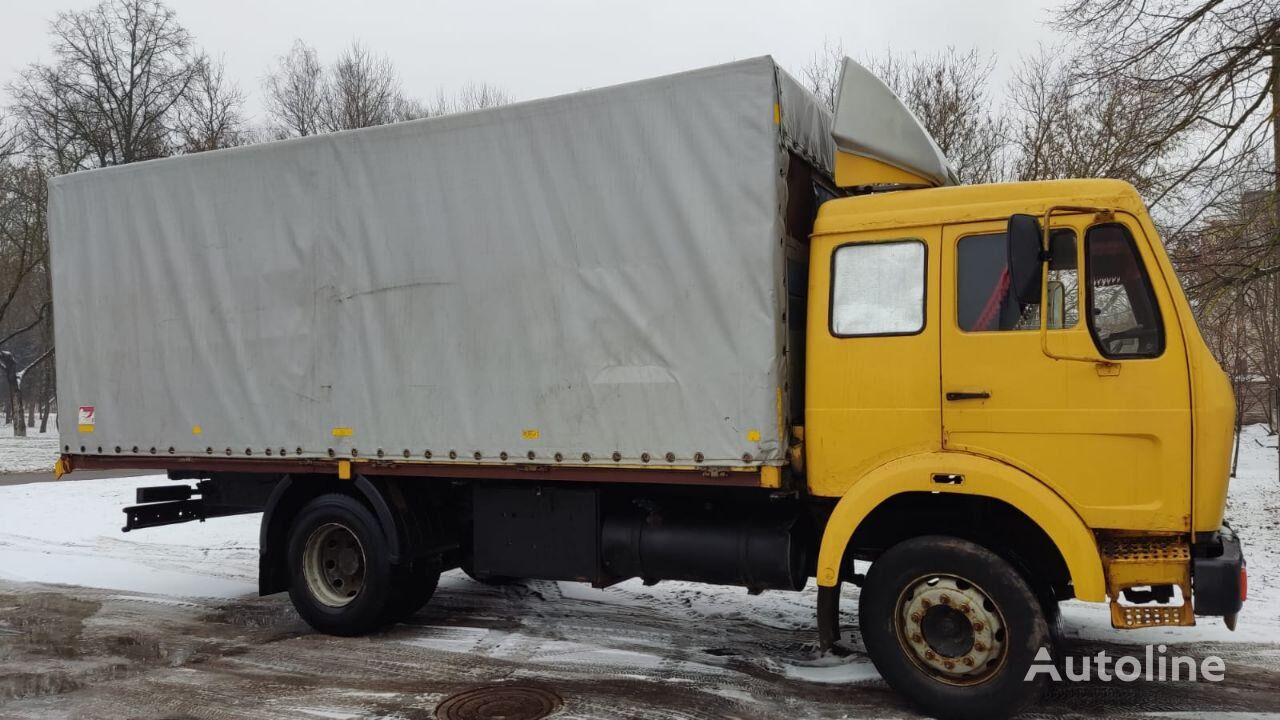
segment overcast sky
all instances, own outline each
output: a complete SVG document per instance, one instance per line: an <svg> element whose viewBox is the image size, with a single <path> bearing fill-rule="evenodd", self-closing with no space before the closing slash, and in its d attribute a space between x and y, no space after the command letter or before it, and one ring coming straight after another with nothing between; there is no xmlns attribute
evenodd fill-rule
<svg viewBox="0 0 1280 720"><path fill-rule="evenodd" d="M1053 33L1044 24L1057 0L803 0L652 0L621 2L606 0L340 1L330 0L166 0L208 53L225 58L229 76L249 94L249 111L256 123L262 123L261 79L276 58L286 52L295 37L314 45L326 62L355 38L394 61L408 95L426 99L477 80L494 84L521 100L622 82L769 53L794 72L825 42L842 42L849 55L863 57L885 52L928 52L953 45L997 54L997 80L1004 81L1020 54L1033 54L1040 43L1053 44ZM95 0L0 0L0 88L9 83L23 65L49 57L48 23L58 11L92 6ZM8 104L8 95L0 89L0 104Z"/></svg>

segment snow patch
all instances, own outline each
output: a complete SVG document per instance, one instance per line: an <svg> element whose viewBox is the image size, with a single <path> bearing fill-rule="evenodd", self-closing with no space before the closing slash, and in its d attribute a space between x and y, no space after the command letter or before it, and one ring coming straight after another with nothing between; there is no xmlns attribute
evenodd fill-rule
<svg viewBox="0 0 1280 720"><path fill-rule="evenodd" d="M0 427L0 473L10 473L52 471L55 463L60 454L59 435L54 423L54 416L49 419L49 431L42 434L38 432L38 418L36 427L28 429L28 437L13 437L13 425Z"/></svg>
<svg viewBox="0 0 1280 720"><path fill-rule="evenodd" d="M163 474L123 478L37 483L0 487L0 504L5 518L0 527L0 577L13 580L98 587L130 593L145 593L176 597L235 597L256 594L258 515L247 515L122 533L124 507L135 504L135 491L138 486L171 484Z"/></svg>
<svg viewBox="0 0 1280 720"><path fill-rule="evenodd" d="M833 655L825 655L811 662L785 662L780 665L786 677L808 682L846 685L856 683L880 680L880 675L870 660L861 656L838 657Z"/></svg>

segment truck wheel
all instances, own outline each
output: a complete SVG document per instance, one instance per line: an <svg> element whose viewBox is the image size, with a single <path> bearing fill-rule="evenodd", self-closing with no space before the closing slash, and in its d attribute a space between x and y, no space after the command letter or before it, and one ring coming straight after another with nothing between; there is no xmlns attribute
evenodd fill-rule
<svg viewBox="0 0 1280 720"><path fill-rule="evenodd" d="M409 619L429 601L437 588L440 576L439 565L418 565L411 570L397 576L393 582L393 595L389 603L384 617L387 622L396 623Z"/></svg>
<svg viewBox="0 0 1280 720"><path fill-rule="evenodd" d="M925 713L946 720L1005 718L1023 711L1039 698L1045 683L1045 673L1037 673L1032 680L1025 679L1040 649L1050 646L1050 634L1041 606L1028 584L1008 562L980 545L953 537L927 536L903 541L883 553L870 567L860 596L859 611L861 631L868 654L887 683Z"/></svg>
<svg viewBox="0 0 1280 720"><path fill-rule="evenodd" d="M288 544L288 558L291 575L289 595L297 611L310 626L323 633L346 636L360 635L373 631L382 624L393 594L392 575L386 539L375 516L364 504L349 496L335 493L318 496L304 506L290 529Z"/></svg>

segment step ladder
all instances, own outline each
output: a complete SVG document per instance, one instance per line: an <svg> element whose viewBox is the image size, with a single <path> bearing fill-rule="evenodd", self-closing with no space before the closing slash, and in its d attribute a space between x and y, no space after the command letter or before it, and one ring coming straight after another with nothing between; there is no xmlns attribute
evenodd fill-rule
<svg viewBox="0 0 1280 720"><path fill-rule="evenodd" d="M1112 627L1119 629L1132 629L1163 626L1191 626L1195 624L1191 590L1191 555L1187 539L1182 536L1134 536L1122 535L1099 538L1099 546L1102 556L1110 601ZM1155 603L1136 605L1125 605L1121 603L1122 592L1135 587L1171 585L1180 589L1181 605Z"/></svg>

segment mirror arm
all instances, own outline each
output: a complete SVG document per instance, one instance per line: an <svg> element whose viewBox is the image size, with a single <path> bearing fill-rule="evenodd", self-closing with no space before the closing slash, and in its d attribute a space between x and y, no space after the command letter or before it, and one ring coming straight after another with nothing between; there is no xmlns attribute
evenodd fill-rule
<svg viewBox="0 0 1280 720"><path fill-rule="evenodd" d="M1064 206L1052 206L1046 209L1042 223L1041 258L1042 267L1040 289L1040 345L1043 354L1050 359L1067 361L1084 362L1101 365L1114 365L1114 361L1099 357L1087 357L1055 354L1049 349L1048 336L1048 290L1049 264L1051 260L1051 248L1052 216L1056 213L1092 213L1107 219L1113 215L1113 211L1106 208L1062 205ZM1080 275L1083 276L1083 268L1080 268Z"/></svg>

